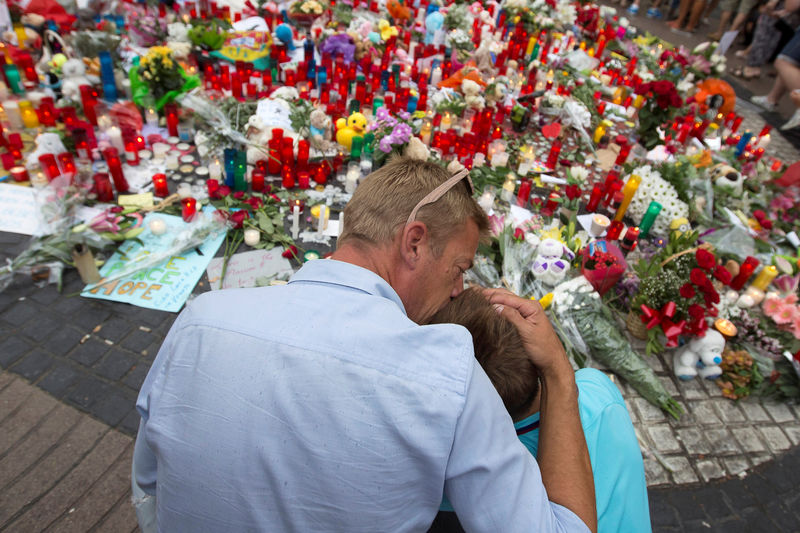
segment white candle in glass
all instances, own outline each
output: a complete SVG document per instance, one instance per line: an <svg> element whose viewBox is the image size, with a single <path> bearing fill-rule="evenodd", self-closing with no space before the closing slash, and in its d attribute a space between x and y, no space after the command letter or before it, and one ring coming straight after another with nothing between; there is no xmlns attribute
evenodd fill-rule
<svg viewBox="0 0 800 533"><path fill-rule="evenodd" d="M216 160L209 165L208 170L209 174L209 178L212 179L219 180L221 177L221 166L219 160Z"/></svg>
<svg viewBox="0 0 800 533"><path fill-rule="evenodd" d="M451 117L449 113L445 113L441 120L440 125L440 131L445 132L449 130L451 126L452 122L452 121Z"/></svg>
<svg viewBox="0 0 800 533"><path fill-rule="evenodd" d="M178 187L176 191L180 199L191 197L192 193L191 189L191 185L187 183L181 183Z"/></svg>
<svg viewBox="0 0 800 533"><path fill-rule="evenodd" d="M357 187L360 176L360 166L353 166L348 169L345 180L345 192L349 194L353 193Z"/></svg>
<svg viewBox="0 0 800 533"><path fill-rule="evenodd" d="M507 163L509 158L509 154L505 152L498 152L494 154L491 160L492 167L505 167Z"/></svg>
<svg viewBox="0 0 800 533"><path fill-rule="evenodd" d="M106 132L107 135L112 146L114 147L121 153L125 151L124 143L120 128L116 126L111 126Z"/></svg>
<svg viewBox="0 0 800 533"><path fill-rule="evenodd" d="M154 157L156 160L160 160L164 158L167 153L170 149L170 145L163 143L156 143L153 147Z"/></svg>
<svg viewBox="0 0 800 533"><path fill-rule="evenodd" d="M169 170L174 170L178 168L179 164L178 152L171 152L166 155L166 168Z"/></svg>
<svg viewBox="0 0 800 533"><path fill-rule="evenodd" d="M145 121L148 126L154 127L158 127L159 118L157 112L152 108L148 108L145 113Z"/></svg>
<svg viewBox="0 0 800 533"><path fill-rule="evenodd" d="M249 246L253 247L257 245L260 241L260 230L253 228L249 228L244 230L244 243Z"/></svg>
<svg viewBox="0 0 800 533"><path fill-rule="evenodd" d="M299 235L299 222L300 208L298 205L294 205L292 211L292 223L291 230L292 238L296 240Z"/></svg>

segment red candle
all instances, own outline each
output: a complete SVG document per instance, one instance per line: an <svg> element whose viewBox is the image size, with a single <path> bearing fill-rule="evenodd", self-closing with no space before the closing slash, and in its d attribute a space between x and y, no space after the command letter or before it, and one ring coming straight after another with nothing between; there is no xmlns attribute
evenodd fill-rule
<svg viewBox="0 0 800 533"><path fill-rule="evenodd" d="M107 164L109 168L109 172L113 178L115 190L120 193L127 193L129 189L129 186L122 170L121 162L116 148L112 147L108 147L103 152Z"/></svg>
<svg viewBox="0 0 800 533"><path fill-rule="evenodd" d="M285 165L282 169L282 184L284 188L289 189L293 188L295 185L295 180L294 175L290 166Z"/></svg>
<svg viewBox="0 0 800 533"><path fill-rule="evenodd" d="M617 240L619 237L624 226L623 222L618 220L613 220L609 226L607 231L606 240Z"/></svg>
<svg viewBox="0 0 800 533"><path fill-rule="evenodd" d="M628 157L631 150L631 144L626 144L622 145L619 153L615 161L615 165L622 165L626 162Z"/></svg>
<svg viewBox="0 0 800 533"><path fill-rule="evenodd" d="M251 178L251 186L253 191L257 191L259 192L264 190L265 182L265 176L263 172L259 171L253 171Z"/></svg>
<svg viewBox="0 0 800 533"><path fill-rule="evenodd" d="M15 182L21 182L28 181L29 179L28 173L25 167L21 166L15 166L10 169L10 173Z"/></svg>
<svg viewBox="0 0 800 533"><path fill-rule="evenodd" d="M562 146L562 142L557 139L553 141L548 157L546 164L549 168L554 169L558 161L558 160Z"/></svg>
<svg viewBox="0 0 800 533"><path fill-rule="evenodd" d="M56 178L60 175L60 171L57 164L55 155L51 154L41 154L38 159L42 170L45 174L49 181L51 181Z"/></svg>
<svg viewBox="0 0 800 533"><path fill-rule="evenodd" d="M136 143L132 142L128 142L125 147L125 151L126 159L127 163L132 166L138 166L140 162L139 153Z"/></svg>
<svg viewBox="0 0 800 533"><path fill-rule="evenodd" d="M14 156L10 153L4 153L0 154L0 158L2 161L3 168L6 170L9 170L16 166L16 162Z"/></svg>
<svg viewBox="0 0 800 533"><path fill-rule="evenodd" d="M88 122L94 126L98 126L96 111L96 107L99 103L96 101L88 101L84 107L84 113L86 117Z"/></svg>
<svg viewBox="0 0 800 533"><path fill-rule="evenodd" d="M185 222L189 222L193 219L197 212L196 199L191 197L181 199L182 211L182 217Z"/></svg>
<svg viewBox="0 0 800 533"><path fill-rule="evenodd" d="M168 131L170 136L179 136L178 127L179 120L178 115L178 109L176 104L172 103L165 106L165 113Z"/></svg>
<svg viewBox="0 0 800 533"><path fill-rule="evenodd" d="M637 227L629 227L626 232L621 242L620 247L625 253L632 251L636 246L640 232L640 229Z"/></svg>
<svg viewBox="0 0 800 533"><path fill-rule="evenodd" d="M72 154L68 152L65 152L58 155L57 157L62 174L66 176L71 177L75 175L77 171Z"/></svg>
<svg viewBox="0 0 800 533"><path fill-rule="evenodd" d="M591 213L595 212L603 195L603 191L602 187L598 184L594 184L591 195L586 207L587 211Z"/></svg>
<svg viewBox="0 0 800 533"><path fill-rule="evenodd" d="M152 175L152 180L154 187L154 195L158 197L164 198L169 196L169 191L168 186L167 179L166 175L162 173Z"/></svg>
<svg viewBox="0 0 800 533"><path fill-rule="evenodd" d="M520 188L517 195L517 204L520 206L525 206L529 199L531 191L531 184L530 180L523 179L520 185Z"/></svg>
<svg viewBox="0 0 800 533"><path fill-rule="evenodd" d="M741 290L744 285L752 275L759 264L759 260L754 257L748 256L740 267L738 275L731 281L730 286L732 290Z"/></svg>
<svg viewBox="0 0 800 533"><path fill-rule="evenodd" d="M329 168L327 164L322 164L317 167L313 175L313 180L318 184L324 185L327 181L327 179L329 172Z"/></svg>
<svg viewBox="0 0 800 533"><path fill-rule="evenodd" d="M310 173L307 171L299 171L297 175L298 186L302 189L308 189L310 186Z"/></svg>
<svg viewBox="0 0 800 533"><path fill-rule="evenodd" d="M98 173L93 176L94 185L94 189L97 196L97 200L101 202L109 202L113 201L113 191L108 174L104 173Z"/></svg>
<svg viewBox="0 0 800 533"><path fill-rule="evenodd" d="M24 147L23 142L19 133L13 133L8 135L8 144L10 150L20 150Z"/></svg>
<svg viewBox="0 0 800 533"><path fill-rule="evenodd" d="M735 133L738 129L743 121L743 117L741 117L737 116L734 120L731 126L731 133Z"/></svg>

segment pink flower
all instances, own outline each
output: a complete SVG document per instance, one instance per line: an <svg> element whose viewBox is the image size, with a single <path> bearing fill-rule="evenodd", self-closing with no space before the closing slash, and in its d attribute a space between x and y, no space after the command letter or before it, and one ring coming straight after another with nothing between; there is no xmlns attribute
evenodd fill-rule
<svg viewBox="0 0 800 533"><path fill-rule="evenodd" d="M800 339L800 313L796 313L794 320L792 322L792 332L795 337L795 338Z"/></svg>
<svg viewBox="0 0 800 533"><path fill-rule="evenodd" d="M796 293L790 293L792 294L788 294L784 299L784 302L788 304L796 304L798 301L798 297Z"/></svg>
<svg viewBox="0 0 800 533"><path fill-rule="evenodd" d="M490 232L492 236L498 236L503 231L504 225L504 217L502 216L492 215L488 217L489 219L489 226Z"/></svg>
<svg viewBox="0 0 800 533"><path fill-rule="evenodd" d="M762 309L766 315L772 318L777 314L783 305L783 303L780 299L772 297L765 299L762 305Z"/></svg>
<svg viewBox="0 0 800 533"><path fill-rule="evenodd" d="M790 305L785 305L781 304L776 314L770 317L775 321L776 324L788 324L794 320L797 314L796 306Z"/></svg>

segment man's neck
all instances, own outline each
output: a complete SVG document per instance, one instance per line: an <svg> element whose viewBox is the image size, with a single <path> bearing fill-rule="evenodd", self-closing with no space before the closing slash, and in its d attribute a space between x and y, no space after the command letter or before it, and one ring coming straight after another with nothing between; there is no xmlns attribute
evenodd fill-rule
<svg viewBox="0 0 800 533"><path fill-rule="evenodd" d="M348 263L367 269L381 277L392 287L392 270L386 258L387 254L382 250L369 248L365 245L347 244L337 249L331 256L331 259Z"/></svg>

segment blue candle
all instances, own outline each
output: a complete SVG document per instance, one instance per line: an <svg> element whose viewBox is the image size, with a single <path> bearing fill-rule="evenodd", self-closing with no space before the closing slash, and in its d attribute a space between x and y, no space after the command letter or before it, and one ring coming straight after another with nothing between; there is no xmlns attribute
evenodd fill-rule
<svg viewBox="0 0 800 533"><path fill-rule="evenodd" d="M237 150L232 148L228 148L224 150L225 183L229 187L235 187L235 177L237 153Z"/></svg>
<svg viewBox="0 0 800 533"><path fill-rule="evenodd" d="M104 96L105 100L112 103L117 101L117 91L115 78L113 68L113 62L110 53L104 50L99 52L98 56L100 61L101 71L101 78L103 86Z"/></svg>
<svg viewBox="0 0 800 533"><path fill-rule="evenodd" d="M752 137L753 137L753 133L748 131L742 135L740 140L736 146L735 155L738 158L742 153Z"/></svg>

